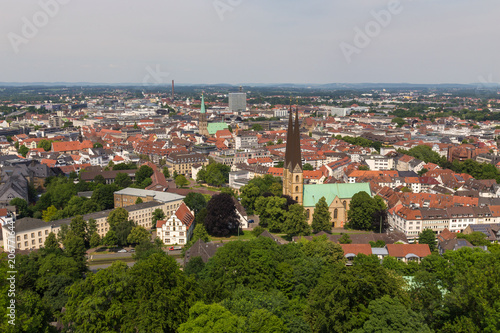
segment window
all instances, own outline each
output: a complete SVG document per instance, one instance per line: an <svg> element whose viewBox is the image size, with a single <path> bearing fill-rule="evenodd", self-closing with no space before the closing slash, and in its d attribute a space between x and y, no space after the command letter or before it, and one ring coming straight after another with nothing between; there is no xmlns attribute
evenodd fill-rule
<svg viewBox="0 0 500 333"><path fill-rule="evenodd" d="M48 230L45 230L45 235L48 235L49 234Z"/></svg>
<svg viewBox="0 0 500 333"><path fill-rule="evenodd" d="M17 247L20 248L21 248L21 243L17 243Z"/></svg>
<svg viewBox="0 0 500 333"><path fill-rule="evenodd" d="M332 218L337 219L338 217L338 210L339 209L335 208L334 213L334 217Z"/></svg>
<svg viewBox="0 0 500 333"><path fill-rule="evenodd" d="M31 238L34 238L35 237L35 233L31 233Z"/></svg>
<svg viewBox="0 0 500 333"><path fill-rule="evenodd" d="M21 238L19 237L21 236L17 236L17 241L20 241Z"/></svg>
<svg viewBox="0 0 500 333"><path fill-rule="evenodd" d="M297 174L296 178L296 182L299 182L299 176Z"/></svg>
<svg viewBox="0 0 500 333"><path fill-rule="evenodd" d="M42 243L42 238L39 238L39 243Z"/></svg>
<svg viewBox="0 0 500 333"><path fill-rule="evenodd" d="M29 246L28 245L28 241L25 241L25 247Z"/></svg>
<svg viewBox="0 0 500 333"><path fill-rule="evenodd" d="M26 233L24 236L24 239L27 239L28 237L28 235Z"/></svg>
<svg viewBox="0 0 500 333"><path fill-rule="evenodd" d="M170 239L166 239L166 244L169 244L170 243Z"/></svg>

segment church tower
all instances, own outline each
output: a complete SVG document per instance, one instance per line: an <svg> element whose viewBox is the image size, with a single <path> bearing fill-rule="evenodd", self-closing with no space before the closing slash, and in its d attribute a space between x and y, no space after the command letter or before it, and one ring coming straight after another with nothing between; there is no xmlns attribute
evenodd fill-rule
<svg viewBox="0 0 500 333"><path fill-rule="evenodd" d="M207 127L207 119L205 105L204 101L204 97L202 94L201 106L199 119L198 123L199 129L199 134L207 136L209 135Z"/></svg>
<svg viewBox="0 0 500 333"><path fill-rule="evenodd" d="M303 203L303 173L301 157L300 138L300 128L298 116L298 109L296 109L295 124L292 119L292 114L293 112L291 106L290 106L288 127L283 176L283 194L291 197L302 205Z"/></svg>

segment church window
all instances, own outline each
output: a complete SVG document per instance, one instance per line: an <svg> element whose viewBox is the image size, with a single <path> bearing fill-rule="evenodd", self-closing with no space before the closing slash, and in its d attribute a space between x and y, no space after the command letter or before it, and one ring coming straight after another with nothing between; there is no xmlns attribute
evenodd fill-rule
<svg viewBox="0 0 500 333"><path fill-rule="evenodd" d="M344 208L346 208L346 201L344 199L343 204Z"/></svg>
<svg viewBox="0 0 500 333"><path fill-rule="evenodd" d="M297 185L295 188L296 193L297 192L299 191L299 187Z"/></svg>
<svg viewBox="0 0 500 333"><path fill-rule="evenodd" d="M309 220L310 216L310 210L308 209L306 211L307 217Z"/></svg>
<svg viewBox="0 0 500 333"><path fill-rule="evenodd" d="M298 203L299 200L299 197L297 196L296 195L295 199Z"/></svg>
<svg viewBox="0 0 500 333"><path fill-rule="evenodd" d="M296 178L296 182L299 182L299 176L297 174Z"/></svg>
<svg viewBox="0 0 500 333"><path fill-rule="evenodd" d="M338 210L339 209L335 208L334 213L334 219L337 219L338 217Z"/></svg>

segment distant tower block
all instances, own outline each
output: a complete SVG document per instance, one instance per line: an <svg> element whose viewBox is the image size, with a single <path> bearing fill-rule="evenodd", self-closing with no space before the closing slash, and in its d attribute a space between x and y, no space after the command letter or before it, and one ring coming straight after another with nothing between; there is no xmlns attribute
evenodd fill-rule
<svg viewBox="0 0 500 333"><path fill-rule="evenodd" d="M174 99L174 80L172 80L172 89L171 100L173 103Z"/></svg>
<svg viewBox="0 0 500 333"><path fill-rule="evenodd" d="M245 111L246 111L246 93L242 92L242 88L240 85L240 92L236 93L229 93L229 108L231 112L236 112L240 114Z"/></svg>

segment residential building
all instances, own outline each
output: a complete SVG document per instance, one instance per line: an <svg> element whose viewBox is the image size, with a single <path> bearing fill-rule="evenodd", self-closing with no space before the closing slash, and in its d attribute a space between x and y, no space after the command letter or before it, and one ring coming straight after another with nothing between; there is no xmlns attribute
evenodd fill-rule
<svg viewBox="0 0 500 333"><path fill-rule="evenodd" d="M166 220L159 220L156 225L157 233L157 237L162 240L164 244L169 245L179 244L180 245L185 245L191 238L194 228L194 213L190 211L186 204L182 202L175 212Z"/></svg>
<svg viewBox="0 0 500 333"><path fill-rule="evenodd" d="M208 165L209 161L205 156L199 153L187 152L178 152L176 153L172 153L167 157L166 162L166 166L169 170L169 174L173 175L175 171L178 174L182 174L189 177L192 177L192 169L193 165L200 164L204 166Z"/></svg>

